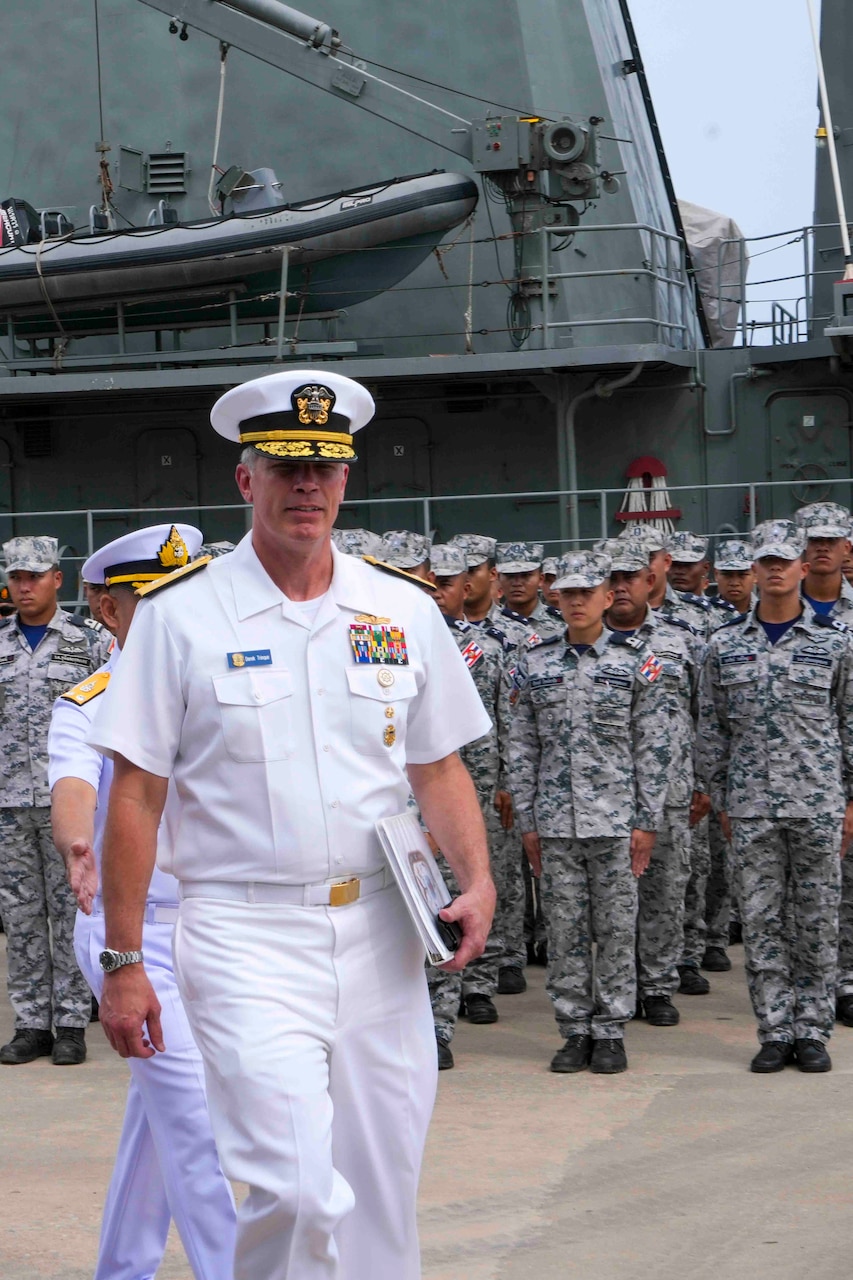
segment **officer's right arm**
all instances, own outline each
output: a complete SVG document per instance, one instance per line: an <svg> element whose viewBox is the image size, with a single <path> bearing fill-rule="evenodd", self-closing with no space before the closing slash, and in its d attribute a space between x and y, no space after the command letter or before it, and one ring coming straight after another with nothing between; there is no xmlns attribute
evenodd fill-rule
<svg viewBox="0 0 853 1280"><path fill-rule="evenodd" d="M51 791L51 820L53 841L65 864L68 881L80 908L86 914L91 914L93 900L98 889L98 877L93 848L94 818L98 796L90 783L78 777L65 776L58 779Z"/></svg>

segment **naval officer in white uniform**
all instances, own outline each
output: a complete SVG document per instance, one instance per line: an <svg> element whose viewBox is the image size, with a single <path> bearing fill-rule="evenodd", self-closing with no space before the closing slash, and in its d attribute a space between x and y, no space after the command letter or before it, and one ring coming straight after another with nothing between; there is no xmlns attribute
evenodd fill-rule
<svg viewBox="0 0 853 1280"><path fill-rule="evenodd" d="M417 589L331 547L330 533L344 492L355 432L368 422L375 406L366 390L346 377L313 369L276 373L228 391L211 411L214 429L244 446L235 476L242 496L255 507L253 529L231 554L147 597L91 731L91 743L114 756L115 770L105 844L104 881L108 947L126 952L139 949L144 898L168 779L172 776L180 808L159 864L179 879L182 902L175 937L176 976L204 1060L214 1132L225 1172L250 1186L239 1214L234 1280L416 1280L420 1273L415 1214L417 1183L436 1082L436 1054L422 948L382 857L375 821L405 811L411 784L425 821L457 874L462 893L445 913L464 931L453 969L483 951L494 906L485 835L474 789L456 750L487 732L490 722L459 652L434 604ZM106 976L100 1017L115 1048L124 1056L146 1056L163 1050L158 1002L141 963L129 963Z"/></svg>
<svg viewBox="0 0 853 1280"><path fill-rule="evenodd" d="M172 936L178 912L178 883L173 877L155 866L146 892L142 936L147 971L157 993L168 1050L152 1058L130 1060L131 1077L122 1132L105 1204L94 1280L151 1280L162 1261L171 1219L175 1222L196 1280L231 1280L236 1220L231 1188L219 1164L206 1104L202 1063L177 991L172 962ZM192 526L163 524L126 534L95 553L82 567L85 580L105 587L100 600L118 643L106 666L56 700L48 738L53 838L64 859L79 905L74 938L77 962L96 996L101 999L105 964L112 962L105 950L103 905L100 890L101 849L113 764L86 742L91 721L110 680L139 601L137 590L186 564L201 546L202 534Z"/></svg>

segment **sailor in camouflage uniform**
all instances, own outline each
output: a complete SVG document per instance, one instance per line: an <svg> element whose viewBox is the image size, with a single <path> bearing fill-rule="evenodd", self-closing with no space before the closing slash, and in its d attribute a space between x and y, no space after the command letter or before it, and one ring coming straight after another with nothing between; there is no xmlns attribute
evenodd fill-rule
<svg viewBox="0 0 853 1280"><path fill-rule="evenodd" d="M643 638L609 632L601 619L614 600L609 584L611 559L597 552L573 552L561 558L556 583L567 628L566 636L530 642L518 666L515 682L516 706L510 730L510 779L518 821L534 874L541 872L548 936L547 986L565 1044L552 1059L551 1069L560 1072L591 1071L609 1074L625 1070L624 1025L634 1015L636 1000L635 934L637 905L636 877L646 869L663 818L671 756L669 701L661 685L662 664ZM592 940L598 945L593 965Z"/></svg>
<svg viewBox="0 0 853 1280"><path fill-rule="evenodd" d="M750 1064L754 1072L780 1071L795 1058L802 1071L828 1071L832 1065L825 1047L834 1023L840 872L839 854L845 851L853 826L853 644L845 625L816 614L800 597L803 543L800 531L789 521L768 521L754 529L752 541L759 595L758 607L712 636L702 678L699 743L715 809L731 825L748 983L762 1048Z"/></svg>
<svg viewBox="0 0 853 1280"><path fill-rule="evenodd" d="M491 852L502 838L502 828L495 801L500 765L497 721L500 711L504 641L502 634L494 627L475 628L463 618L467 572L466 557L458 545L433 545L430 560L436 580L436 601L461 652L493 725L488 734L461 749L460 756L472 778L485 822ZM438 1049L439 1070L454 1066L450 1048L462 1000L470 1023L481 1025L493 1023L499 1018L492 998L497 990L498 970L503 948L493 926L483 954L458 974L430 966L428 976ZM440 866L453 896L460 892L449 865L439 856ZM499 895L501 891L501 863L492 857L492 870Z"/></svg>
<svg viewBox="0 0 853 1280"><path fill-rule="evenodd" d="M604 544L604 552L611 557L611 584L615 600L605 616L605 623L613 632L643 638L662 664L660 685L668 700L672 758L664 815L648 869L640 878L637 931L638 1013L642 1010L651 1026L677 1025L680 1014L671 999L680 982L678 967L682 952L685 891L690 872L689 820L691 809L697 802L693 761L699 678L705 647L686 621L680 618L664 619L648 607L648 595L653 578L643 546L637 541L617 539Z"/></svg>
<svg viewBox="0 0 853 1280"><path fill-rule="evenodd" d="M430 549L432 540L429 536L406 530L393 530L385 533L380 539L378 549L369 553L379 560L416 577L431 581Z"/></svg>
<svg viewBox="0 0 853 1280"><path fill-rule="evenodd" d="M77 1065L86 1059L84 1031L90 1017L91 995L74 957L73 938L76 904L65 878L64 865L52 842L47 764L47 737L53 703L58 696L103 664L110 635L101 627L72 616L57 605L57 594L62 582L56 538L46 537L16 537L3 545L10 591L18 612L0 622L0 725L4 746L0 786L0 835L3 851L0 861L0 910L7 934L8 990L16 1021L13 1039L0 1049L0 1064L17 1065L50 1054L57 1065Z"/></svg>
<svg viewBox="0 0 853 1280"><path fill-rule="evenodd" d="M382 543L382 536L364 528L342 529L333 528L331 532L331 540L338 550L345 554L361 557L367 555L381 559Z"/></svg>
<svg viewBox="0 0 853 1280"><path fill-rule="evenodd" d="M843 575L842 566L850 550L851 518L847 508L835 503L821 502L807 505L798 511L795 518L806 539L807 570L801 593L816 612L853 626L853 588ZM853 1026L853 861L845 858L842 864L842 885L839 924L839 940L836 1003L837 1019L848 1026Z"/></svg>

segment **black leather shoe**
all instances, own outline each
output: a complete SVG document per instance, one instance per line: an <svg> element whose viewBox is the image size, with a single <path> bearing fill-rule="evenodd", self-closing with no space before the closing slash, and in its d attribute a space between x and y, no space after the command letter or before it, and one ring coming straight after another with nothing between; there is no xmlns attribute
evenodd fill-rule
<svg viewBox="0 0 853 1280"><path fill-rule="evenodd" d="M441 1040L437 1040L438 1069L440 1071L454 1068L454 1059L449 1044Z"/></svg>
<svg viewBox="0 0 853 1280"><path fill-rule="evenodd" d="M469 1022L476 1025L484 1025L493 1023L498 1020L498 1012L490 997L480 994L473 994L465 997L466 1012Z"/></svg>
<svg viewBox="0 0 853 1280"><path fill-rule="evenodd" d="M853 994L845 994L837 998L836 1005L836 1019L848 1027L853 1027Z"/></svg>
<svg viewBox="0 0 853 1280"><path fill-rule="evenodd" d="M794 1043L794 1051L798 1068L801 1072L812 1073L829 1072L832 1068L832 1062L824 1044L820 1040L810 1039L796 1039Z"/></svg>
<svg viewBox="0 0 853 1280"><path fill-rule="evenodd" d="M599 1039L594 1041L590 1065L590 1072L601 1074L616 1074L626 1070L628 1065L623 1039Z"/></svg>
<svg viewBox="0 0 853 1280"><path fill-rule="evenodd" d="M678 1010L673 1004L669 996L663 995L653 995L644 997L643 1002L647 1022L653 1026L673 1026L678 1024L680 1020L680 1015Z"/></svg>
<svg viewBox="0 0 853 1280"><path fill-rule="evenodd" d="M690 966L678 966L680 984L678 989L681 994L696 995L704 995L710 993L710 985L707 979L702 976L697 968Z"/></svg>
<svg viewBox="0 0 853 1280"><path fill-rule="evenodd" d="M527 983L523 970L516 966L505 966L499 969L497 989L498 994L519 994L525 992L527 988Z"/></svg>
<svg viewBox="0 0 853 1280"><path fill-rule="evenodd" d="M87 1051L85 1041L85 1032L83 1028L61 1026L56 1028L56 1036L52 1054L52 1061L54 1065L79 1065L86 1061Z"/></svg>
<svg viewBox="0 0 853 1280"><path fill-rule="evenodd" d="M20 1028L15 1033L12 1040L0 1048L0 1063L7 1065L18 1065L28 1063L42 1056L49 1056L53 1048L53 1037L50 1031L36 1028Z"/></svg>
<svg viewBox="0 0 853 1280"><path fill-rule="evenodd" d="M716 972L726 972L731 970L732 964L725 951L722 947L713 946L709 946L706 950L701 962L701 967L707 971Z"/></svg>
<svg viewBox="0 0 853 1280"><path fill-rule="evenodd" d="M768 1041L763 1044L750 1063L750 1071L765 1074L783 1071L785 1066L793 1061L794 1053L794 1046L790 1043L778 1041Z"/></svg>
<svg viewBox="0 0 853 1280"><path fill-rule="evenodd" d="M576 1073L584 1070L589 1066L593 1043L590 1035L575 1035L568 1038L552 1059L550 1065L550 1071L557 1073Z"/></svg>

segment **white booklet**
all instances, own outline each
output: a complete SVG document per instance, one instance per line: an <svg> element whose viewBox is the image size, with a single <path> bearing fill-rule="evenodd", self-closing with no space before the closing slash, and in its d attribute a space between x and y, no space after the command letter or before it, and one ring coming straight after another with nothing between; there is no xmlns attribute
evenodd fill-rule
<svg viewBox="0 0 853 1280"><path fill-rule="evenodd" d="M411 811L378 821L376 828L386 856L414 924L423 942L431 963L440 964L453 958L454 950L442 937L437 924L437 913L453 900L417 818Z"/></svg>

